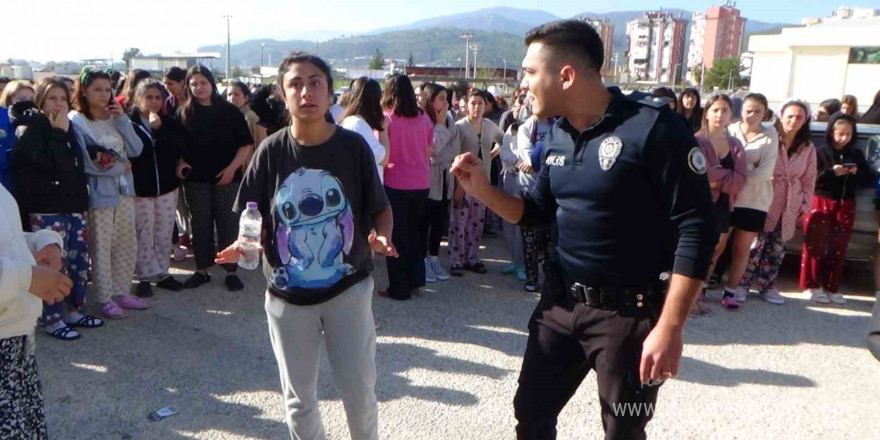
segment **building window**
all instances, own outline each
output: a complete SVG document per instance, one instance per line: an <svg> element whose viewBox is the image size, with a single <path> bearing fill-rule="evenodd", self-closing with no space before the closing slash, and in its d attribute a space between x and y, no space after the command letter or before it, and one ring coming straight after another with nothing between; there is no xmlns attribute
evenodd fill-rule
<svg viewBox="0 0 880 440"><path fill-rule="evenodd" d="M849 63L854 64L880 64L880 47L854 47L850 49Z"/></svg>

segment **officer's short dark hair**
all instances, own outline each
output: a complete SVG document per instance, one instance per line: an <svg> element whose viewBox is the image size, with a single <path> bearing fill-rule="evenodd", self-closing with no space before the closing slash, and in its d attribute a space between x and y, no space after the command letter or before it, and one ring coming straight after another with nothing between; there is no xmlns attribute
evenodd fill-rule
<svg viewBox="0 0 880 440"><path fill-rule="evenodd" d="M536 43L541 43L552 50L553 57L563 55L572 56L581 61L592 70L599 72L604 62L604 49L602 40L593 27L585 22L577 20L560 20L547 23L532 29L525 35L525 42L526 46Z"/></svg>

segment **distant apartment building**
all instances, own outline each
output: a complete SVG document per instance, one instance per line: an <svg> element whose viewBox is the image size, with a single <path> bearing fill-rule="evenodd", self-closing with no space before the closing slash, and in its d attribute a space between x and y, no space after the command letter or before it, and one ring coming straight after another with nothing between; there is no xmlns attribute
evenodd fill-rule
<svg viewBox="0 0 880 440"><path fill-rule="evenodd" d="M801 24L806 25L812 25L826 22L844 20L855 20L876 18L880 17L880 10L871 8L855 8L841 7L831 13L833 14L829 17L821 18L803 18Z"/></svg>
<svg viewBox="0 0 880 440"><path fill-rule="evenodd" d="M739 10L734 7L732 3L728 2L723 6L712 6L703 13L694 13L692 19L687 68L691 70L701 65L708 69L712 67L715 61L724 58L734 58L739 57L742 51L743 41L746 19L742 18Z"/></svg>
<svg viewBox="0 0 880 440"><path fill-rule="evenodd" d="M613 61L613 38L614 26L608 18L592 18L585 16L579 19L591 25L598 33L603 43L604 55L604 62L600 73L604 77L612 77L615 75Z"/></svg>
<svg viewBox="0 0 880 440"><path fill-rule="evenodd" d="M646 12L642 18L628 22L626 31L628 40L626 57L627 63L628 77L630 81L635 81L659 83L672 83L683 76L687 22L680 17L675 17L672 13L663 11Z"/></svg>

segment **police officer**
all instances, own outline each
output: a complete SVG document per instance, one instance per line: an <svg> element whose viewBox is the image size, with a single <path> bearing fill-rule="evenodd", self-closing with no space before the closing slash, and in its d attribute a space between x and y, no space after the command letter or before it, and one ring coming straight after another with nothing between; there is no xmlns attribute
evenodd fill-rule
<svg viewBox="0 0 880 440"><path fill-rule="evenodd" d="M685 321L706 276L717 239L706 171L706 162L689 128L662 102L649 98L636 101L604 86L599 72L603 62L602 42L592 27L580 21L566 20L545 24L527 33L523 86L528 89L534 114L540 118L561 115L545 142L537 183L522 198L505 194L490 185L477 157L467 153L456 158L452 170L467 192L478 198L507 221L532 228L558 223L558 244L546 267L541 299L529 323L529 336L514 404L518 439L555 439L557 416L591 369L596 371L606 439L644 439L660 384L678 373ZM668 284L657 281L665 270L673 272Z"/></svg>

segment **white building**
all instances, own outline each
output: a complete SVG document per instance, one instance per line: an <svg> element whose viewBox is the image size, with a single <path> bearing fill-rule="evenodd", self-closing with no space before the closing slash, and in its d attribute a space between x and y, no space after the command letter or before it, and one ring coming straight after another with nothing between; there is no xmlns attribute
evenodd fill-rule
<svg viewBox="0 0 880 440"><path fill-rule="evenodd" d="M669 12L658 11L656 12L644 12L644 17L628 22L626 31L628 39L627 54L627 68L629 81L656 83L673 83L683 76L686 25L685 21Z"/></svg>
<svg viewBox="0 0 880 440"><path fill-rule="evenodd" d="M133 57L131 60L131 69L142 69L157 74L161 74L171 67L179 67L186 70L198 63L203 63L206 61L210 64L212 60L220 58L220 53L216 52L208 52L204 53L183 54L179 53Z"/></svg>
<svg viewBox="0 0 880 440"><path fill-rule="evenodd" d="M845 94L855 95L859 101L861 111L867 110L880 86L880 17L876 18L825 20L818 24L799 27L783 28L779 34L750 36L749 51L754 53L750 90L765 94L772 105L777 105L788 97L794 96L815 104L830 98L839 98Z"/></svg>
<svg viewBox="0 0 880 440"><path fill-rule="evenodd" d="M706 27L706 14L699 12L695 12L692 17L690 32L690 36L687 59L687 67L688 71L692 71L698 66L702 65L703 61L703 57L704 35Z"/></svg>

